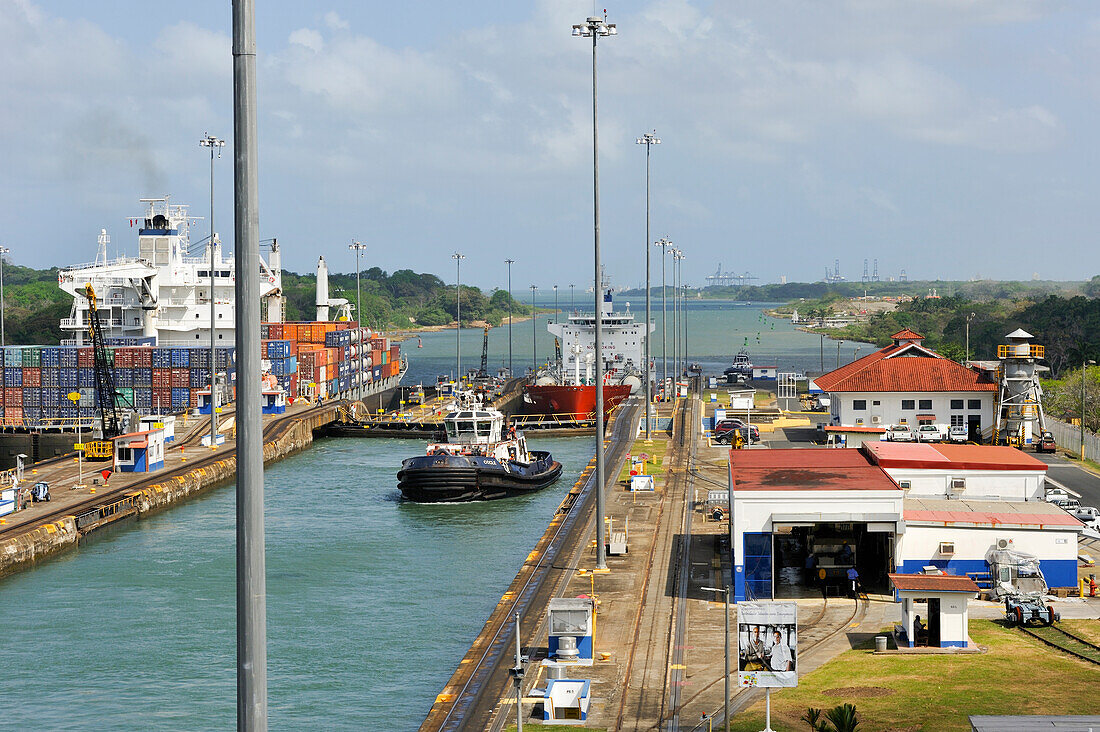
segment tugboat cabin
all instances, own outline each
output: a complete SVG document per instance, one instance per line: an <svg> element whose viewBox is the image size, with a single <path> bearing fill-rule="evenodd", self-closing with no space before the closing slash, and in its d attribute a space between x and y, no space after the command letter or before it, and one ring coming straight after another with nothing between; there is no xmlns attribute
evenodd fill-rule
<svg viewBox="0 0 1100 732"><path fill-rule="evenodd" d="M506 417L497 410L468 409L449 413L443 420L447 442L428 445L427 454L476 455L523 463L530 463L525 437L505 426Z"/></svg>

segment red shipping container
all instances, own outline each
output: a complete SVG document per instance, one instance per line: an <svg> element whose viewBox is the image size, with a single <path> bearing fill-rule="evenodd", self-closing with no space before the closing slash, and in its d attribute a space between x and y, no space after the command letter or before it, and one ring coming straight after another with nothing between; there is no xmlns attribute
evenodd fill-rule
<svg viewBox="0 0 1100 732"><path fill-rule="evenodd" d="M163 368L152 368L152 387L155 389L171 388L171 369Z"/></svg>
<svg viewBox="0 0 1100 732"><path fill-rule="evenodd" d="M134 359L133 348L119 348L115 350L114 361L114 366L117 368L132 368Z"/></svg>
<svg viewBox="0 0 1100 732"><path fill-rule="evenodd" d="M83 368L87 368L94 367L94 350L90 347L83 347L78 350L78 367Z"/></svg>
<svg viewBox="0 0 1100 732"><path fill-rule="evenodd" d="M4 415L4 424L12 426L22 426L23 420L23 411L21 407L6 407Z"/></svg>
<svg viewBox="0 0 1100 732"><path fill-rule="evenodd" d="M153 388L151 393L152 407L154 413L171 413L171 388Z"/></svg>
<svg viewBox="0 0 1100 732"><path fill-rule="evenodd" d="M268 338L272 340L277 340L284 339L284 326L280 323L271 323L269 326Z"/></svg>
<svg viewBox="0 0 1100 732"><path fill-rule="evenodd" d="M23 395L22 388L18 387L6 387L4 390L4 399L6 407L21 407L23 402Z"/></svg>
<svg viewBox="0 0 1100 732"><path fill-rule="evenodd" d="M152 347L142 347L134 349L134 359L133 366L140 368L150 368L152 364Z"/></svg>
<svg viewBox="0 0 1100 732"><path fill-rule="evenodd" d="M183 368L174 368L170 370L170 377L169 386L173 388L190 388L190 376L189 369Z"/></svg>
<svg viewBox="0 0 1100 732"><path fill-rule="evenodd" d="M23 367L23 387L40 387L41 383L41 369L38 367Z"/></svg>
<svg viewBox="0 0 1100 732"><path fill-rule="evenodd" d="M199 389L191 389L190 393L189 404L189 408L195 408L199 406Z"/></svg>

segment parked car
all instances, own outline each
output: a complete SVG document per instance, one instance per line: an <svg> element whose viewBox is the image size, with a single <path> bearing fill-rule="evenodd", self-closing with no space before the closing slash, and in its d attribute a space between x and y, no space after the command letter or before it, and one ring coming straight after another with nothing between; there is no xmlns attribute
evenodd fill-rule
<svg viewBox="0 0 1100 732"><path fill-rule="evenodd" d="M917 439L908 425L900 424L889 426L882 439L887 441L908 442L913 442Z"/></svg>
<svg viewBox="0 0 1100 732"><path fill-rule="evenodd" d="M947 436L947 441L954 443L964 443L968 441L969 437L969 432L967 427L959 425L950 427Z"/></svg>
<svg viewBox="0 0 1100 732"><path fill-rule="evenodd" d="M941 442L943 439L943 433L938 425L932 424L921 424L918 428L916 433L918 442Z"/></svg>
<svg viewBox="0 0 1100 732"><path fill-rule="evenodd" d="M1080 506L1069 512L1083 522L1087 524L1100 518L1100 509L1089 506Z"/></svg>
<svg viewBox="0 0 1100 732"><path fill-rule="evenodd" d="M1056 443L1051 431L1043 431L1039 437L1034 442L1036 452L1047 452L1052 453L1056 452Z"/></svg>
<svg viewBox="0 0 1100 732"><path fill-rule="evenodd" d="M1071 499L1069 495L1064 489L1055 487L1048 487L1045 491L1045 500L1048 502L1054 502L1067 500Z"/></svg>
<svg viewBox="0 0 1100 732"><path fill-rule="evenodd" d="M1068 512L1072 513L1081 506L1080 502L1076 499L1070 498L1065 499L1057 499L1050 501L1050 502Z"/></svg>
<svg viewBox="0 0 1100 732"><path fill-rule="evenodd" d="M714 432L714 442L718 444L732 444L734 440L734 436L736 432L740 431L744 440L748 443L760 441L760 436L759 429L753 425L740 425L729 427L720 431L716 428Z"/></svg>

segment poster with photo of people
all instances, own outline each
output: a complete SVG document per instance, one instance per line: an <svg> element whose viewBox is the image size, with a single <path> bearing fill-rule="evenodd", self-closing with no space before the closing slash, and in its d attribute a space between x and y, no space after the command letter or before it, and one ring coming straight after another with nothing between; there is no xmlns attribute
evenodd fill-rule
<svg viewBox="0 0 1100 732"><path fill-rule="evenodd" d="M791 602L738 603L738 685L744 687L797 687L797 605Z"/></svg>

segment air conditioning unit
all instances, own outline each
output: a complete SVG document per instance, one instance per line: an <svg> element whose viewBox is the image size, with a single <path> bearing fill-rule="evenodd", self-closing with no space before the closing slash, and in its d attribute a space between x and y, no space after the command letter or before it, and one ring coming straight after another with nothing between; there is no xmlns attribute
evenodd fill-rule
<svg viewBox="0 0 1100 732"><path fill-rule="evenodd" d="M966 486L966 482L964 478L951 478L951 488L952 492L963 492Z"/></svg>
<svg viewBox="0 0 1100 732"><path fill-rule="evenodd" d="M907 480L900 480L899 483L899 487L903 490L909 490L911 487L911 481Z"/></svg>
<svg viewBox="0 0 1100 732"><path fill-rule="evenodd" d="M955 552L955 547L954 542L940 542L939 545L938 552L940 555L949 556L953 555Z"/></svg>
<svg viewBox="0 0 1100 732"><path fill-rule="evenodd" d="M997 541L997 550L1006 550L1011 548L1014 544L1014 540L1010 538L999 538Z"/></svg>
<svg viewBox="0 0 1100 732"><path fill-rule="evenodd" d="M872 415L871 420L872 424L880 424L883 418L879 415Z"/></svg>

